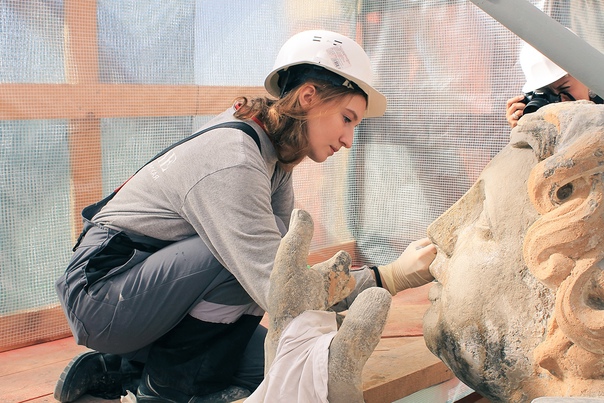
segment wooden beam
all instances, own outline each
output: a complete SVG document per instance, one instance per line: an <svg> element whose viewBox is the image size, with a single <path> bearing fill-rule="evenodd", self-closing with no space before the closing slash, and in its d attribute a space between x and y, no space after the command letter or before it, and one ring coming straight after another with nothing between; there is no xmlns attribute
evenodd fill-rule
<svg viewBox="0 0 604 403"><path fill-rule="evenodd" d="M356 241L350 241L330 246L327 246L314 251L311 251L307 260L308 264L313 265L317 263L325 261L331 258L338 252L342 250L349 253L351 257L353 266L355 264L357 256L356 249Z"/></svg>
<svg viewBox="0 0 604 403"><path fill-rule="evenodd" d="M98 60L97 10L97 0L64 0L65 48L65 69L67 82L72 84L87 83L97 83L99 75Z"/></svg>
<svg viewBox="0 0 604 403"><path fill-rule="evenodd" d="M4 339L0 340L0 352L46 342L66 337L71 336L71 332L62 309L58 304L51 306L38 308L7 315L0 317L0 336L10 335L7 340Z"/></svg>
<svg viewBox="0 0 604 403"><path fill-rule="evenodd" d="M231 105L232 101L239 96L255 97L268 95L263 87L246 87L179 85L105 84L0 84L0 120L65 119L113 118L128 117L190 116L201 115L214 115L222 112Z"/></svg>
<svg viewBox="0 0 604 403"><path fill-rule="evenodd" d="M89 111L85 111L85 116L70 118L69 127L70 165L71 169L72 237L77 237L81 230L82 224L80 213L84 207L101 199L102 195L102 168L101 123L100 118ZM82 88L79 84L97 85L99 80L97 20L97 0L65 0L64 6L65 14L65 74L68 83L73 84L72 88Z"/></svg>
<svg viewBox="0 0 604 403"><path fill-rule="evenodd" d="M453 378L453 374L440 359L435 356L427 349L423 336L416 337L406 337L390 339L381 339L374 351L363 368L363 382L364 400L368 403L392 402L434 385L441 383Z"/></svg>
<svg viewBox="0 0 604 403"><path fill-rule="evenodd" d="M83 208L102 199L103 195L102 184L102 159L101 126L100 120L95 118L71 119L69 125L70 168L71 172L71 188L72 228L72 237L74 241L79 235L83 227L81 212Z"/></svg>

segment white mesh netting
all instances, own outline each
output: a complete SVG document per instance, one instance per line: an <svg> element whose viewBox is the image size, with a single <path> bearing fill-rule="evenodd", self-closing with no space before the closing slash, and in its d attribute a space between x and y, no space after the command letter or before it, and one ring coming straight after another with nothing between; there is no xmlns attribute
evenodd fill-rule
<svg viewBox="0 0 604 403"><path fill-rule="evenodd" d="M36 0L27 2L0 0L0 233L0 351L69 334L54 291L54 281L64 269L80 227L80 209L110 192L159 150L194 131L209 118L227 108L235 95L263 95L262 84L282 43L295 32L317 28L333 30L357 39L369 53L376 71L377 87L389 98L386 116L361 123L352 149L320 165L305 161L295 172L297 206L312 213L316 224L313 249L355 241L359 263L384 263L397 257L410 241L424 236L426 227L464 193L488 161L506 144L510 132L505 119L505 100L519 93L524 80L517 60L521 40L468 0L391 0L369 1L333 0L252 0L232 2L205 0L136 0L120 1ZM604 8L599 1L551 1L533 3L598 49L604 50Z"/></svg>

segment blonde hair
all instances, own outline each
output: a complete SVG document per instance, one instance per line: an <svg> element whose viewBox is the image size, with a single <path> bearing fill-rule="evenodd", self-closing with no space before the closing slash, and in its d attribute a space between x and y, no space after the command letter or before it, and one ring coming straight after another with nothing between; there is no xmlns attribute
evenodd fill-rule
<svg viewBox="0 0 604 403"><path fill-rule="evenodd" d="M367 96L363 91L342 86L335 86L317 79L309 79L287 93L281 98L275 100L265 97L256 98L249 100L245 97L241 97L235 100L241 104L234 116L240 119L246 119L257 118L265 125L267 133L275 148L280 162L287 170L291 169L307 155L308 149L308 139L306 127L309 110L315 108L334 109L339 105L357 94L362 94L367 100ZM317 96L310 107L303 107L298 100L300 92L306 84L314 85L318 96Z"/></svg>

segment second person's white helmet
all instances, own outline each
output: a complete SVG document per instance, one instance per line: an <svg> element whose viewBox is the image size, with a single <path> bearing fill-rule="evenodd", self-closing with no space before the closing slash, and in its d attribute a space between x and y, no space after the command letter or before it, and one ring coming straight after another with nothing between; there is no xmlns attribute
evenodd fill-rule
<svg viewBox="0 0 604 403"><path fill-rule="evenodd" d="M304 64L319 66L340 76L352 82L368 95L366 117L378 117L384 114L386 107L386 97L372 86L373 74L369 58L360 45L353 40L343 35L334 32L323 30L310 30L298 33L287 40L278 53L273 69L266 78L264 84L267 91L275 97L280 97L282 90L279 85L279 72L285 71L291 67Z"/></svg>
<svg viewBox="0 0 604 403"><path fill-rule="evenodd" d="M528 93L544 87L556 81L565 76L568 73L558 66L536 49L525 42L519 56L521 66L525 76L526 82L522 89L523 92Z"/></svg>

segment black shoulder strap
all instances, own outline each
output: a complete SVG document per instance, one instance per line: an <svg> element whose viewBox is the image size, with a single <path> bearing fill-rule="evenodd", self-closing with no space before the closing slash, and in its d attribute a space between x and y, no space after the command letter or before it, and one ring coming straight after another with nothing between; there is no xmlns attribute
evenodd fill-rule
<svg viewBox="0 0 604 403"><path fill-rule="evenodd" d="M156 155L136 171L135 174L142 170L147 165L165 154L174 148L204 133L214 129L223 128L232 128L241 130L251 137L257 145L261 152L261 144L257 133L249 124L242 121L228 121L211 126L201 130L189 136L174 143L163 150ZM115 190L112 194L113 195L119 191L129 179L128 179Z"/></svg>
<svg viewBox="0 0 604 403"><path fill-rule="evenodd" d="M242 121L227 121L201 130L171 145L159 153L138 169L135 173L137 173L147 165L163 155L175 147L184 143L210 130L221 128L232 128L241 130L251 137L255 142L261 151L261 145L259 137L257 133L249 124ZM83 218L89 220L105 206L128 181L128 179L117 188L110 194L103 199L84 208L81 213ZM84 234L84 230L78 240L74 249L78 246Z"/></svg>
<svg viewBox="0 0 604 403"><path fill-rule="evenodd" d="M232 128L241 130L251 137L257 145L259 150L261 150L261 144L257 132L248 124L242 121L228 121L208 127L174 143L163 150L156 155L136 171L135 174L142 170L147 165L165 154L174 148L204 133L214 129L223 128ZM128 180L126 180L123 184L118 187L113 193L117 193Z"/></svg>
<svg viewBox="0 0 604 403"><path fill-rule="evenodd" d="M155 160L174 148L206 132L214 129L223 128L231 128L238 129L245 132L247 134L254 140L260 151L261 149L261 145L260 140L256 131L248 124L242 121L227 121L201 130L171 145L159 153L140 168L136 171L139 171L151 162Z"/></svg>

